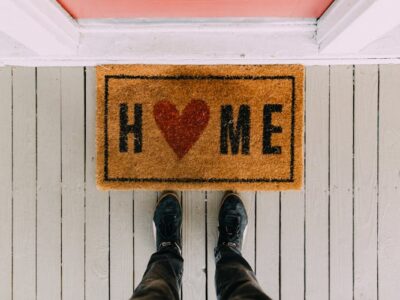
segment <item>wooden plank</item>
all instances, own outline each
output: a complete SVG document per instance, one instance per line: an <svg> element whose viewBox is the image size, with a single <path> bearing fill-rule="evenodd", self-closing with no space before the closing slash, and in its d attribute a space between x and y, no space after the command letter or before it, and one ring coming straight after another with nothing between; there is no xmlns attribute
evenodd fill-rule
<svg viewBox="0 0 400 300"><path fill-rule="evenodd" d="M182 199L183 216L182 233L183 243L182 252L185 263L185 273L182 284L182 299L206 299L206 250L205 246L206 242L205 205L205 192L195 191L197 192L183 192Z"/></svg>
<svg viewBox="0 0 400 300"><path fill-rule="evenodd" d="M254 271L256 271L255 266L255 192L241 192L239 194L245 206L247 212L248 218L248 225L246 235L242 251L243 258L244 257L250 265Z"/></svg>
<svg viewBox="0 0 400 300"><path fill-rule="evenodd" d="M36 92L35 81L35 68L13 68L13 225L13 299L17 300L21 299L35 299L36 295L36 209L36 103L35 96Z"/></svg>
<svg viewBox="0 0 400 300"><path fill-rule="evenodd" d="M110 299L129 299L133 291L133 218L133 191L112 191L110 194Z"/></svg>
<svg viewBox="0 0 400 300"><path fill-rule="evenodd" d="M61 109L60 68L38 68L37 71L37 299L61 299L61 182Z"/></svg>
<svg viewBox="0 0 400 300"><path fill-rule="evenodd" d="M12 72L10 67L2 67L0 70L0 131L0 135L2 138L0 145L0 196L0 235L1 239L0 246L0 299L11 300L12 296L12 196L12 110Z"/></svg>
<svg viewBox="0 0 400 300"><path fill-rule="evenodd" d="M101 192L97 190L95 180L95 172L96 164L95 160L96 154L95 142L96 104L96 80L94 67L86 69L86 220L86 238L85 265L86 275L85 279L86 285L86 299L89 300L93 299L100 300L109 298L109 197L109 193L105 192Z"/></svg>
<svg viewBox="0 0 400 300"><path fill-rule="evenodd" d="M256 203L257 208L256 225L256 263L257 277L260 284L267 294L273 299L279 299L279 268L280 254L279 250L280 228L279 226L280 222L280 198L278 192L258 192Z"/></svg>
<svg viewBox="0 0 400 300"><path fill-rule="evenodd" d="M400 166L400 131L399 112L400 78L400 65L381 65L380 70L379 122L379 191L378 226L379 275L378 299L396 299L400 293L400 255L400 220L399 216L400 212L400 188L399 190L400 178L399 174Z"/></svg>
<svg viewBox="0 0 400 300"><path fill-rule="evenodd" d="M207 198L207 299L212 300L217 299L216 295L215 284L215 261L214 250L217 244L218 236L218 215L221 201L225 192L215 191L208 191L206 196Z"/></svg>
<svg viewBox="0 0 400 300"><path fill-rule="evenodd" d="M281 284L280 291L281 289L280 298L283 299L302 299L304 296L304 270L305 266L304 257L304 192L292 191L294 192L281 192L281 219L280 250L281 269L280 280ZM275 299L279 299L277 296Z"/></svg>
<svg viewBox="0 0 400 300"><path fill-rule="evenodd" d="M354 142L354 299L377 299L377 212L377 136L378 116L377 112L378 98L378 66L374 65L361 65L355 67L355 101L354 106L355 116L354 129L355 133Z"/></svg>
<svg viewBox="0 0 400 300"><path fill-rule="evenodd" d="M85 161L84 104L84 72L83 68L69 68L61 68L62 124L62 214L62 291L63 299L69 299L84 300L84 254L85 200L84 188L85 174Z"/></svg>
<svg viewBox="0 0 400 300"><path fill-rule="evenodd" d="M134 196L134 234L135 238L134 247L134 286L136 287L141 281L151 255L156 251L155 241L153 233L153 217L157 199L157 192L147 191L135 191Z"/></svg>
<svg viewBox="0 0 400 300"><path fill-rule="evenodd" d="M317 299L319 300L328 299L329 293L328 288L329 284L328 263L328 164L328 131L329 113L328 109L329 95L329 69L325 66L313 66L306 69L306 88L307 92L306 109L307 113L306 128L306 142L307 146L306 157L307 164L305 169L307 174L305 187L306 191L306 258L306 288L305 297L309 300Z"/></svg>
<svg viewBox="0 0 400 300"><path fill-rule="evenodd" d="M330 295L331 299L352 299L353 293L353 193L353 111L353 66L331 66L330 71L330 162L329 168L330 172L329 184L330 186L330 201L329 199L330 211Z"/></svg>
<svg viewBox="0 0 400 300"><path fill-rule="evenodd" d="M305 297L305 257L305 192L303 188L302 192L290 191L280 193L279 206L279 290L279 294L275 296L275 299L299 299ZM306 142L304 133L304 155L306 155ZM304 184L305 186L306 171L304 169ZM304 157L304 168L306 168L306 160ZM306 114L303 121L306 122Z"/></svg>

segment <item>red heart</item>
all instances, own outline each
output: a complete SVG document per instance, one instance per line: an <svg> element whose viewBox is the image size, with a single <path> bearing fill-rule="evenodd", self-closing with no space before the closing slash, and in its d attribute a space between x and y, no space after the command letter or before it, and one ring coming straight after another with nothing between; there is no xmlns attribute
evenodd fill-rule
<svg viewBox="0 0 400 300"><path fill-rule="evenodd" d="M180 160L185 155L199 138L202 133L208 124L210 112L206 103L202 100L193 100L186 106L180 115L175 105L166 100L164 100L156 103L153 110L155 121L162 132L167 142L177 155Z"/></svg>

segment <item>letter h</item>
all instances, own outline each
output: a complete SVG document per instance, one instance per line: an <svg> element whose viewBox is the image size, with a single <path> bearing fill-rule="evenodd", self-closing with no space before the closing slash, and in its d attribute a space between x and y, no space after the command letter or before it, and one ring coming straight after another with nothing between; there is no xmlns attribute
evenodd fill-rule
<svg viewBox="0 0 400 300"><path fill-rule="evenodd" d="M128 152L128 143L127 145L128 138L128 134L133 133L134 135L134 153L138 153L142 152L142 104L135 104L134 109L134 124L132 125L128 124L128 105L125 103L120 104L120 115L119 113L120 125L119 148L120 152Z"/></svg>

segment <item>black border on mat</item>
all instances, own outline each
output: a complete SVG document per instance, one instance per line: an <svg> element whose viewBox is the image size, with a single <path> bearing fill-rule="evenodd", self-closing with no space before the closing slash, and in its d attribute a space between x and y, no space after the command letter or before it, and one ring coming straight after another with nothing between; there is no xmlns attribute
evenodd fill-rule
<svg viewBox="0 0 400 300"><path fill-rule="evenodd" d="M166 182L189 183L218 183L222 182L231 183L248 183L269 182L273 183L286 182L294 182L294 138L295 116L295 103L296 105L295 84L296 79L295 76L218 76L214 75L200 76L189 76L185 75L173 76L140 76L122 75L105 75L105 91L104 102L105 100L104 113L104 180L111 182ZM112 178L108 176L108 108L108 95L109 97L108 87L110 79L114 79L131 80L135 79L144 80L291 80L292 85L291 134L291 147L290 178L206 178L126 178L122 177Z"/></svg>

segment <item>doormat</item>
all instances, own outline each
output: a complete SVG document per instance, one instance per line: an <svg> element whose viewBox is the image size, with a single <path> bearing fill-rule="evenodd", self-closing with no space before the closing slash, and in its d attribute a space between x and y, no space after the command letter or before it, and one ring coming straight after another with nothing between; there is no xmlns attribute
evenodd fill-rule
<svg viewBox="0 0 400 300"><path fill-rule="evenodd" d="M101 190L118 189L163 189L274 190L301 189L303 180L303 93L304 67L299 65L240 66L229 65L185 66L161 65L106 65L97 67L97 185Z"/></svg>

